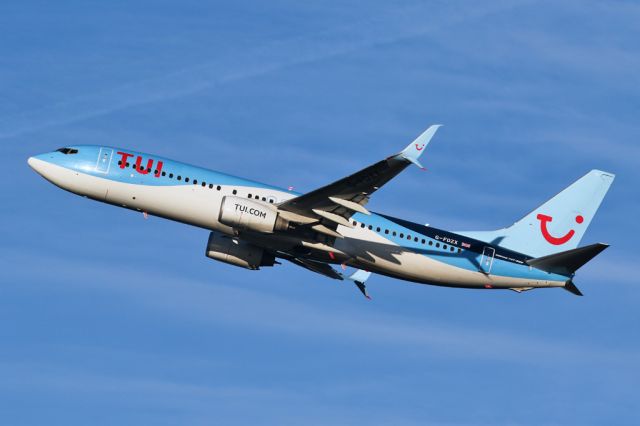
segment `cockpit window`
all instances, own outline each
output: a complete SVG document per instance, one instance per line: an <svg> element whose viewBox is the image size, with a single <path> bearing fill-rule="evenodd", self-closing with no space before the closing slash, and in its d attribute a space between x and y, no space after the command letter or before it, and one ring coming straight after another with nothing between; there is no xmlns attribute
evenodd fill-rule
<svg viewBox="0 0 640 426"><path fill-rule="evenodd" d="M77 149L69 148L60 148L55 151L63 153L65 155L73 154L77 154L78 152L78 150Z"/></svg>

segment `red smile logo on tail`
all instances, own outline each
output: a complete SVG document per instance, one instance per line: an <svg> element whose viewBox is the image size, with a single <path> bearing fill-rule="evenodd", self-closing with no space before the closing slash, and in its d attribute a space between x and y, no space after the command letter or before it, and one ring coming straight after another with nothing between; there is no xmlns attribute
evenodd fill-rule
<svg viewBox="0 0 640 426"><path fill-rule="evenodd" d="M574 236L575 232L573 229L569 230L564 236L560 237L555 237L550 234L547 227L547 223L552 221L553 217L542 214L538 214L536 219L540 220L541 232L546 241L554 245L560 245L564 244L570 240ZM576 223L581 224L584 220L583 216L579 215L575 217Z"/></svg>

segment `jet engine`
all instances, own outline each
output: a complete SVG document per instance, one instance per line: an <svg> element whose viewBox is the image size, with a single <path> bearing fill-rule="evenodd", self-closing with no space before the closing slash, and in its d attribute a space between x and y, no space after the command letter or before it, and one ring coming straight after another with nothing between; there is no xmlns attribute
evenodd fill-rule
<svg viewBox="0 0 640 426"><path fill-rule="evenodd" d="M245 242L237 238L232 237L216 232L211 232L209 238L205 254L209 258L237 266L253 270L257 270L261 266L273 266L275 262L275 256L267 252L262 248Z"/></svg>
<svg viewBox="0 0 640 426"><path fill-rule="evenodd" d="M286 230L289 222L280 217L275 206L239 197L231 196L225 196L222 201L218 219L220 223L241 230L247 230L264 233L272 233L279 230Z"/></svg>

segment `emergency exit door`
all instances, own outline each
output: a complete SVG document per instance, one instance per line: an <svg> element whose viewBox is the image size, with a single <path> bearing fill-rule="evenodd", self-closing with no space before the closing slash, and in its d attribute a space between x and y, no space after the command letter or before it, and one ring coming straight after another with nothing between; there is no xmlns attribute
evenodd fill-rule
<svg viewBox="0 0 640 426"><path fill-rule="evenodd" d="M114 150L110 148L100 148L100 150L96 166L96 171L102 173L108 173L112 155Z"/></svg>

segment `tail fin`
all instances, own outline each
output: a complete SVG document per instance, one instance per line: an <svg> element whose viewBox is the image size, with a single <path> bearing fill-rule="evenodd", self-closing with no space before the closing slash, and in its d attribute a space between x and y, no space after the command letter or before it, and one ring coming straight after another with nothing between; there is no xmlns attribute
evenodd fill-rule
<svg viewBox="0 0 640 426"><path fill-rule="evenodd" d="M592 170L545 203L509 227L495 231L483 231L461 232L459 233L482 241L488 242L535 257L545 256L576 248L583 236L614 179L614 174L597 170Z"/></svg>

